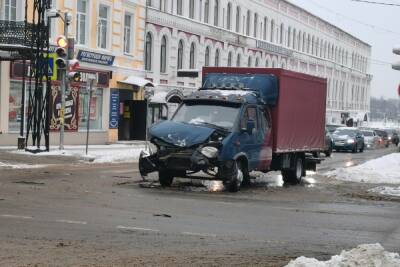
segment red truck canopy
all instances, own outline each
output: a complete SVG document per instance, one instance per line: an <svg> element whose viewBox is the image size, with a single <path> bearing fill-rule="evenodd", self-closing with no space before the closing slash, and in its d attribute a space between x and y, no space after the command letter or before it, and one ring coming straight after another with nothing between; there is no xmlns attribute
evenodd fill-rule
<svg viewBox="0 0 400 267"><path fill-rule="evenodd" d="M273 144L273 152L279 153L302 151L325 150L325 127L326 105L327 83L326 79L286 70L269 68L236 68L214 67L207 67L203 69L203 77L211 73L225 73L230 74L234 73L241 74L270 74L274 75L278 78L279 88L278 102L274 107L270 107L272 118Z"/></svg>

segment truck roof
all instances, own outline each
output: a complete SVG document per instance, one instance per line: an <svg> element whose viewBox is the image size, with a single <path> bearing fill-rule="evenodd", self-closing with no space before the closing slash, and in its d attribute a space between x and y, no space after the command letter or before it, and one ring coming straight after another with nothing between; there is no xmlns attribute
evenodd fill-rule
<svg viewBox="0 0 400 267"><path fill-rule="evenodd" d="M240 104L241 103L249 103L254 104L258 103L259 99L257 93L254 91L247 90L221 89L206 89L202 88L197 91L189 95L184 97L184 102L193 101L221 102L227 102Z"/></svg>

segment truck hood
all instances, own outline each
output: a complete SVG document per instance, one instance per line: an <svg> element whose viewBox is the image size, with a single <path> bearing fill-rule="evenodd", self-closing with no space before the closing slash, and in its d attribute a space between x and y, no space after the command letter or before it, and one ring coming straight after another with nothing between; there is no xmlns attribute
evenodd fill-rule
<svg viewBox="0 0 400 267"><path fill-rule="evenodd" d="M169 121L164 121L151 127L149 132L151 136L160 139L166 143L181 147L190 147L199 144L204 143L211 135L215 130L215 129L204 126L195 125L186 123Z"/></svg>

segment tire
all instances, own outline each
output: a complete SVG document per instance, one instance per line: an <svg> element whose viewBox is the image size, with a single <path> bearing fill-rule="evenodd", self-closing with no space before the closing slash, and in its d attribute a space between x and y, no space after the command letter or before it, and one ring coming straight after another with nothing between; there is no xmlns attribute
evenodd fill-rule
<svg viewBox="0 0 400 267"><path fill-rule="evenodd" d="M227 190L232 193L240 191L239 190L243 180L243 174L240 168L239 167L239 162L235 162L233 168L235 169L233 172L232 176L227 179L224 184Z"/></svg>
<svg viewBox="0 0 400 267"><path fill-rule="evenodd" d="M170 187L172 185L174 177L169 171L159 171L159 183L160 183L162 187Z"/></svg>
<svg viewBox="0 0 400 267"><path fill-rule="evenodd" d="M301 156L297 156L295 159L295 168L293 169L283 170L281 171L283 180L285 184L290 184L295 185L300 183L305 172L304 168L304 164L303 159Z"/></svg>
<svg viewBox="0 0 400 267"><path fill-rule="evenodd" d="M241 160L236 162L239 170L242 172L243 178L241 184L241 186L249 186L250 184L250 177L247 165Z"/></svg>
<svg viewBox="0 0 400 267"><path fill-rule="evenodd" d="M357 144L355 144L352 150L352 153L357 153L358 152L358 148Z"/></svg>
<svg viewBox="0 0 400 267"><path fill-rule="evenodd" d="M363 144L359 151L361 153L363 153L365 148L365 145Z"/></svg>
<svg viewBox="0 0 400 267"><path fill-rule="evenodd" d="M328 149L328 151L327 149L324 153L326 157L331 157L333 150L331 145Z"/></svg>

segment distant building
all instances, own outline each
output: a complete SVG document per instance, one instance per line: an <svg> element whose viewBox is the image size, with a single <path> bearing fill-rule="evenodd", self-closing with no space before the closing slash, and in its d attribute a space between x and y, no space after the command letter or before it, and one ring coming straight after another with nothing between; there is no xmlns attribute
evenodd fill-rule
<svg viewBox="0 0 400 267"><path fill-rule="evenodd" d="M327 114L327 123L341 123L352 121L359 124L368 118L371 76L369 72L371 49L370 45L349 34L335 26L299 7L283 0L154 0L147 1L145 47L145 61L146 77L158 85L200 87L200 78L177 78L177 71L181 69L200 69L204 66L241 66L283 68L323 77L328 79Z"/></svg>

